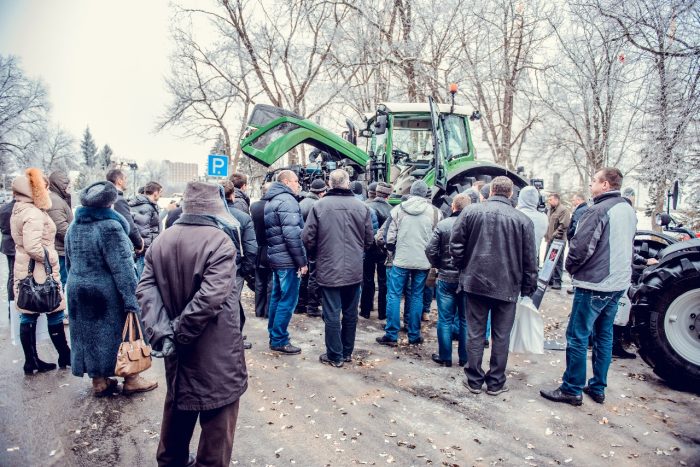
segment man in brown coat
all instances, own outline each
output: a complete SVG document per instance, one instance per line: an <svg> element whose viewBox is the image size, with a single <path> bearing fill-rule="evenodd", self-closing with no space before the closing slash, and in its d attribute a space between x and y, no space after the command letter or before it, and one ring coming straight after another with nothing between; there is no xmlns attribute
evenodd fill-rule
<svg viewBox="0 0 700 467"><path fill-rule="evenodd" d="M559 193L551 193L548 198L549 207L548 216L549 223L545 238L548 245L547 249L554 239L566 241L566 233L570 223L570 212L565 206L561 204ZM562 254L556 264L554 270L550 283L551 288L557 290L561 289L563 262L564 255Z"/></svg>
<svg viewBox="0 0 700 467"><path fill-rule="evenodd" d="M226 208L222 187L202 182L189 182L184 194L183 214L174 225L158 236L146 253L144 271L137 289L137 297L141 307L145 333L154 348L153 355L165 357L167 389L157 460L159 466L189 465L228 466L230 461L240 398L247 388L247 375L240 324L238 299L240 291L236 287L236 251L231 236L231 227L237 224ZM200 422L201 432L196 459L187 452L197 418Z"/></svg>

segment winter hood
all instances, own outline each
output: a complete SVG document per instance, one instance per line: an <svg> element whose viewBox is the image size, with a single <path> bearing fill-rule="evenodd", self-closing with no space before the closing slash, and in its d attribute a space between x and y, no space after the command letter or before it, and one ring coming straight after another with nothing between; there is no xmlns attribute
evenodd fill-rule
<svg viewBox="0 0 700 467"><path fill-rule="evenodd" d="M424 213L429 206L427 199L417 196L410 196L407 200L402 202L400 205L402 210L408 214L414 216L419 215Z"/></svg>
<svg viewBox="0 0 700 467"><path fill-rule="evenodd" d="M517 209L528 209L537 210L540 200L540 196L538 190L534 187L528 186L521 189L518 199Z"/></svg>
<svg viewBox="0 0 700 467"><path fill-rule="evenodd" d="M67 191L68 187L70 183L70 179L66 173L61 171L55 171L49 175L49 190L57 194L70 205L71 195Z"/></svg>
<svg viewBox="0 0 700 467"><path fill-rule="evenodd" d="M20 202L32 203L36 207L45 211L52 207L52 203L49 196L48 185L48 181L42 172L36 168L28 168L23 176L16 177L12 184L12 189L15 194L16 200Z"/></svg>

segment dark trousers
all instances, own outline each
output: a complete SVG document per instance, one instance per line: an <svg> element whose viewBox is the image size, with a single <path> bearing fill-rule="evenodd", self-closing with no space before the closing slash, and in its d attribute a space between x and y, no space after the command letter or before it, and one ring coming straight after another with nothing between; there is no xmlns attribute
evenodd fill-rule
<svg viewBox="0 0 700 467"><path fill-rule="evenodd" d="M255 271L255 313L256 317L268 317L268 306L272 289L272 270L258 265Z"/></svg>
<svg viewBox="0 0 700 467"><path fill-rule="evenodd" d="M161 431L160 441L157 453L157 461L159 466L167 466L180 467L188 465L189 446L198 417L201 431L196 459L196 466L228 466L230 462L239 407L239 400L225 406L216 409L205 411L185 411L177 409L171 397L166 396Z"/></svg>
<svg viewBox="0 0 700 467"><path fill-rule="evenodd" d="M560 255L558 260L555 265L552 276L549 283L551 285L561 285L562 281L563 268L564 254L563 250ZM550 242L547 247L548 252L551 242ZM566 246L564 245L563 249Z"/></svg>
<svg viewBox="0 0 700 467"><path fill-rule="evenodd" d="M325 339L327 356L331 361L339 362L353 354L358 316L358 304L360 296L360 284L341 287L321 287L323 318L325 325Z"/></svg>
<svg viewBox="0 0 700 467"><path fill-rule="evenodd" d="M308 274L302 276L300 287L299 298L296 308L308 313L308 310L317 311L321 303L320 294L316 276L316 261L309 261L308 266Z"/></svg>
<svg viewBox="0 0 700 467"><path fill-rule="evenodd" d="M375 271L376 271L378 294L378 319L386 319L387 276L387 272L385 266L386 256L380 256L367 254L363 262L363 279L360 306L360 314L365 317L369 318L370 314L373 309L375 292Z"/></svg>
<svg viewBox="0 0 700 467"><path fill-rule="evenodd" d="M14 301L14 290L13 286L14 280L14 270L15 256L13 255L6 256L8 265L8 278L7 285L8 297L8 301Z"/></svg>
<svg viewBox="0 0 700 467"><path fill-rule="evenodd" d="M467 354L468 365L465 371L470 386L480 388L485 382L488 389L498 390L505 384L506 378L505 373L509 350L510 334L514 323L516 303L498 300L476 294L467 294L467 323L468 331ZM492 335L490 366L489 371L485 374L482 368L482 363L484 348L484 338L489 311L491 312L491 337Z"/></svg>
<svg viewBox="0 0 700 467"><path fill-rule="evenodd" d="M246 320L244 310L240 298L244 287L245 281L243 276L236 274L236 285L238 290L239 298L239 308L240 330L242 331Z"/></svg>

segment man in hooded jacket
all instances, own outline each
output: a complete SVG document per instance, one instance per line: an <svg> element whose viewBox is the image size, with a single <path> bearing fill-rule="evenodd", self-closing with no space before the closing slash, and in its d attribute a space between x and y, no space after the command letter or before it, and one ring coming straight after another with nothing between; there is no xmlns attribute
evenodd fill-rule
<svg viewBox="0 0 700 467"><path fill-rule="evenodd" d="M539 263L539 251L542 240L544 237L547 229L548 223L547 215L537 210L540 200L540 195L537 189L532 186L527 186L521 190L518 199L517 209L526 215L533 221L534 229L534 234L535 250Z"/></svg>
<svg viewBox="0 0 700 467"><path fill-rule="evenodd" d="M52 204L51 208L46 211L56 225L55 245L59 257L60 273L61 282L65 290L68 273L66 266L66 258L64 242L68 228L73 220L73 212L71 208L71 195L69 190L70 180L67 174L61 171L55 171L49 175L49 194Z"/></svg>
<svg viewBox="0 0 700 467"><path fill-rule="evenodd" d="M427 200L428 187L424 181L418 180L411 185L409 198L391 211L390 222L386 236L386 244L389 250L394 250L393 265L388 278L387 319L384 335L376 339L380 345L397 346L400 323L400 299L410 279L410 288L407 293L410 300L408 322L408 334L409 344L419 344L423 342L420 329L424 287L430 264L424 252L436 225L441 219L441 212Z"/></svg>

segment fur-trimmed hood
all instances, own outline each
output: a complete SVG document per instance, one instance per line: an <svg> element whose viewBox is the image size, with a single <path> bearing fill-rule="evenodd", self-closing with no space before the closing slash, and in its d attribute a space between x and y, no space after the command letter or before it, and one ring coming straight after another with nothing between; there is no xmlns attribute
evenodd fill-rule
<svg viewBox="0 0 700 467"><path fill-rule="evenodd" d="M110 208L100 208L80 206L76 211L74 221L75 223L86 224L107 220L113 220L118 222L123 228L127 235L131 231L126 220L122 215Z"/></svg>
<svg viewBox="0 0 700 467"><path fill-rule="evenodd" d="M16 201L34 204L38 208L45 211L51 208L52 204L49 194L48 185L48 180L41 170L36 168L30 168L26 170L25 175L20 176L15 179L12 184L12 189L15 194Z"/></svg>

